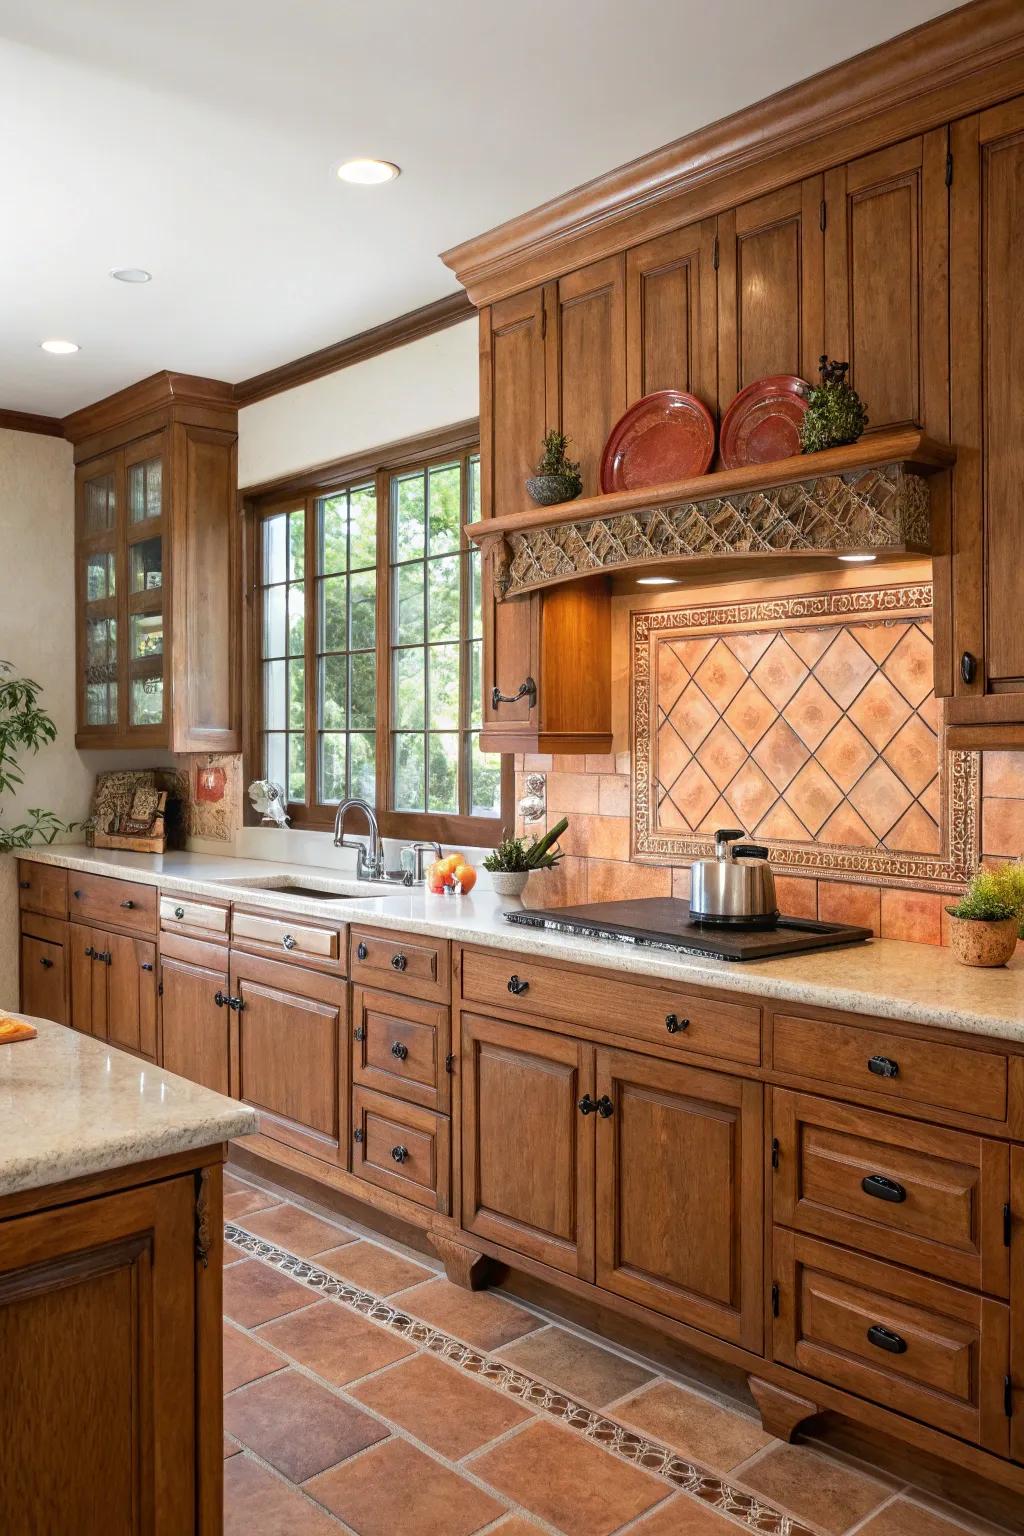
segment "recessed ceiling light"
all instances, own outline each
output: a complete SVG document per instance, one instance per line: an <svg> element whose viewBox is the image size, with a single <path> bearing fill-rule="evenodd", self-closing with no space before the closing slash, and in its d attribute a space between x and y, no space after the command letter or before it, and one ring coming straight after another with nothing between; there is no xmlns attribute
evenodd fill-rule
<svg viewBox="0 0 1024 1536"><path fill-rule="evenodd" d="M865 553L850 553L840 554L838 557L840 561L848 563L870 563L875 561L877 557L875 553Z"/></svg>
<svg viewBox="0 0 1024 1536"><path fill-rule="evenodd" d="M400 168L392 162L370 158L357 158L345 162L338 167L337 174L340 179L353 184L362 185L378 185L397 178L400 174Z"/></svg>
<svg viewBox="0 0 1024 1536"><path fill-rule="evenodd" d="M653 575L637 578L637 584L653 586L673 585L678 583L678 579L666 576Z"/></svg>
<svg viewBox="0 0 1024 1536"><path fill-rule="evenodd" d="M152 274L145 269L134 267L121 268L111 269L109 275L116 280L129 284L145 284L152 280Z"/></svg>
<svg viewBox="0 0 1024 1536"><path fill-rule="evenodd" d="M80 350L79 345L69 340L53 338L45 340L40 344L43 351L57 355L64 355L76 353Z"/></svg>

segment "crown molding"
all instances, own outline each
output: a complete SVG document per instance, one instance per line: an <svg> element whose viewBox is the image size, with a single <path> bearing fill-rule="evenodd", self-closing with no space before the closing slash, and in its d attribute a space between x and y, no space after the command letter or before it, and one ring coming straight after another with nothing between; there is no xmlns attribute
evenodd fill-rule
<svg viewBox="0 0 1024 1536"><path fill-rule="evenodd" d="M479 306L775 188L914 134L923 132L1024 90L1024 9L1018 0L974 0L960 7L601 176L445 252L440 256Z"/></svg>
<svg viewBox="0 0 1024 1536"><path fill-rule="evenodd" d="M402 346L469 319L475 312L473 304L464 292L457 292L314 352L242 381L234 386L234 401L242 407L319 378L397 347Z"/></svg>
<svg viewBox="0 0 1024 1536"><path fill-rule="evenodd" d="M63 433L73 443L78 444L101 433L124 426L142 416L173 406L235 410L233 386L223 381L163 370L79 410L62 419Z"/></svg>
<svg viewBox="0 0 1024 1536"><path fill-rule="evenodd" d="M61 419L28 412L0 408L0 429L16 431L64 438L64 429Z"/></svg>

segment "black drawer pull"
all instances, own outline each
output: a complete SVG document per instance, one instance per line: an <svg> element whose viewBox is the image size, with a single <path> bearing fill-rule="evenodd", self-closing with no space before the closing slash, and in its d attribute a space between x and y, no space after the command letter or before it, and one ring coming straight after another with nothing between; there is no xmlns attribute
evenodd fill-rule
<svg viewBox="0 0 1024 1536"><path fill-rule="evenodd" d="M404 972L407 966L407 959L405 955L401 953L396 953L391 958L391 965L393 969L400 972Z"/></svg>
<svg viewBox="0 0 1024 1536"><path fill-rule="evenodd" d="M509 979L507 986L507 990L512 994L516 996L522 995L526 993L529 987L529 982L521 980L518 975L514 974Z"/></svg>
<svg viewBox="0 0 1024 1536"><path fill-rule="evenodd" d="M282 939L283 947L289 952L296 947L297 941L292 934L286 933Z"/></svg>
<svg viewBox="0 0 1024 1536"><path fill-rule="evenodd" d="M40 957L40 963L42 967L46 969L53 968L54 962L50 959L46 957Z"/></svg>
<svg viewBox="0 0 1024 1536"><path fill-rule="evenodd" d="M666 1030L671 1034L687 1030L690 1026L690 1020L687 1018L679 1018L675 1013L671 1013L666 1016L665 1021Z"/></svg>
<svg viewBox="0 0 1024 1536"><path fill-rule="evenodd" d="M354 1030L353 1034L356 1041L363 1041L366 1037L366 1031L364 1026L357 1026Z"/></svg>
<svg viewBox="0 0 1024 1536"><path fill-rule="evenodd" d="M399 1041L395 1041L392 1045L391 1049L391 1053L398 1061L405 1061L409 1054L407 1046Z"/></svg>
<svg viewBox="0 0 1024 1536"><path fill-rule="evenodd" d="M133 909L135 905L134 899L129 898L122 901L120 905L122 909Z"/></svg>
<svg viewBox="0 0 1024 1536"><path fill-rule="evenodd" d="M21 890L31 890L31 881L26 879L27 880L19 880L18 885Z"/></svg>
<svg viewBox="0 0 1024 1536"><path fill-rule="evenodd" d="M147 972L151 972L155 969L153 963L147 962L143 962L141 965L141 970Z"/></svg>
<svg viewBox="0 0 1024 1536"><path fill-rule="evenodd" d="M364 1142L364 1132L360 1129L356 1129L353 1133L353 1138L355 1142L360 1143Z"/></svg>
<svg viewBox="0 0 1024 1536"><path fill-rule="evenodd" d="M82 891L79 889L77 889L72 892L74 899L78 900L82 900Z"/></svg>
<svg viewBox="0 0 1024 1536"><path fill-rule="evenodd" d="M896 1078L899 1074L899 1065L894 1059L880 1055L876 1055L869 1058L867 1065L870 1072L874 1075L889 1079Z"/></svg>
<svg viewBox="0 0 1024 1536"><path fill-rule="evenodd" d="M230 997L218 989L215 993L213 999L216 1006L222 1007L230 1003Z"/></svg>
<svg viewBox="0 0 1024 1536"><path fill-rule="evenodd" d="M591 1097L588 1091L578 1102L578 1109L585 1117L598 1109L598 1102Z"/></svg>
<svg viewBox="0 0 1024 1536"><path fill-rule="evenodd" d="M492 708L496 708L500 704L509 704L517 702L524 697L529 700L531 709L535 706L537 695L537 686L533 678L528 676L521 684L514 695L503 695L497 685L492 688L491 697Z"/></svg>
<svg viewBox="0 0 1024 1536"><path fill-rule="evenodd" d="M182 920L185 916L185 909L183 906L179 905L173 909L173 916L178 920Z"/></svg>
<svg viewBox="0 0 1024 1536"><path fill-rule="evenodd" d="M961 656L960 667L961 676L964 683L970 685L975 680L977 673L977 661L975 656L968 651L964 651Z"/></svg>
<svg viewBox="0 0 1024 1536"><path fill-rule="evenodd" d="M604 1119L610 1118L614 1112L614 1106L612 1101L608 1095L604 1095L597 1101L596 1108L600 1117Z"/></svg>
<svg viewBox="0 0 1024 1536"><path fill-rule="evenodd" d="M873 1174L862 1178L862 1188L865 1193L881 1200L892 1203L902 1203L907 1199L906 1188L898 1182L880 1174Z"/></svg>
<svg viewBox="0 0 1024 1536"><path fill-rule="evenodd" d="M399 1145L392 1148L391 1153L391 1157L396 1163L401 1164L407 1160L408 1156L408 1150L404 1145Z"/></svg>
<svg viewBox="0 0 1024 1536"><path fill-rule="evenodd" d="M365 960L368 954L368 950L365 942L360 941L357 947L356 952L357 958L361 961Z"/></svg>
<svg viewBox="0 0 1024 1536"><path fill-rule="evenodd" d="M92 958L97 954L93 946L89 945L84 947L84 954L88 957Z"/></svg>
<svg viewBox="0 0 1024 1536"><path fill-rule="evenodd" d="M882 1325L876 1324L869 1327L866 1335L869 1342L887 1352L899 1355L906 1353L908 1347L906 1341L897 1333Z"/></svg>
<svg viewBox="0 0 1024 1536"><path fill-rule="evenodd" d="M242 996L229 996L227 999L227 1005L234 1011L238 1013L245 1010L245 1004Z"/></svg>

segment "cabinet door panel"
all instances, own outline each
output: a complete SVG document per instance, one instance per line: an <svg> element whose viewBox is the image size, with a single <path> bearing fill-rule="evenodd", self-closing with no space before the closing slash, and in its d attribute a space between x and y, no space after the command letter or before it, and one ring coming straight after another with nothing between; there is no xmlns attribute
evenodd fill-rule
<svg viewBox="0 0 1024 1536"><path fill-rule="evenodd" d="M815 378L824 338L823 239L821 228L822 177L816 176L762 197L721 215L718 222L720 264L718 277L719 351L719 399L723 414L737 392L764 376L783 373Z"/></svg>
<svg viewBox="0 0 1024 1536"><path fill-rule="evenodd" d="M21 1012L32 1016L49 1019L62 1024L67 1022L65 947L58 943L23 934L21 938Z"/></svg>
<svg viewBox="0 0 1024 1536"><path fill-rule="evenodd" d="M597 1051L596 1098L610 1100L611 1112L596 1128L597 1283L605 1288L750 1349L762 1347L762 1085L601 1048Z"/></svg>
<svg viewBox="0 0 1024 1536"><path fill-rule="evenodd" d="M261 1111L261 1133L335 1164L348 1161L347 1131L348 1067L346 988L344 982L270 962L250 964L232 959L232 992L243 1004L237 1014L233 1072L235 1095Z"/></svg>
<svg viewBox="0 0 1024 1536"><path fill-rule="evenodd" d="M550 419L554 403L557 420L550 422L568 436L570 458L580 461L584 497L600 492L600 462L609 433L626 407L625 256L614 256L560 278L557 285L557 322L548 335L548 414Z"/></svg>
<svg viewBox="0 0 1024 1536"><path fill-rule="evenodd" d="M107 984L105 963L95 958L97 951L104 953L104 942L108 935L77 923L69 923L71 1023L75 1029L105 1039L107 1034Z"/></svg>
<svg viewBox="0 0 1024 1536"><path fill-rule="evenodd" d="M218 1006L214 1000L216 994L226 995L229 990L229 973L165 956L161 960L162 1001L161 1012L161 1064L166 1069L221 1093L230 1093L229 1061L230 1011L226 1005Z"/></svg>
<svg viewBox="0 0 1024 1536"><path fill-rule="evenodd" d="M593 1117L583 1117L576 1104L591 1083L592 1051L567 1038L465 1013L461 1019L463 1179L462 1224L466 1229L570 1273L589 1279L593 1272Z"/></svg>
<svg viewBox="0 0 1024 1536"><path fill-rule="evenodd" d="M107 1038L114 1044L125 1047L154 1059L157 1051L156 1030L156 946L151 942L107 933L104 937L105 950L111 957L107 972Z"/></svg>
<svg viewBox="0 0 1024 1536"><path fill-rule="evenodd" d="M715 220L709 219L646 242L626 254L627 403L657 390L674 389L695 393L714 413L717 406L717 335L716 286L713 262Z"/></svg>

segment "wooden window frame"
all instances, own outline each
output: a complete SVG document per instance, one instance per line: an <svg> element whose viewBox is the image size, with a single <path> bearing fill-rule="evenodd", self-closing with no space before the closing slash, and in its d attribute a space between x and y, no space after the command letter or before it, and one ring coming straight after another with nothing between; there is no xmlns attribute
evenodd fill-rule
<svg viewBox="0 0 1024 1536"><path fill-rule="evenodd" d="M244 770L247 782L263 773L262 611L260 558L262 521L278 512L305 507L305 720L307 800L287 805L292 827L307 830L333 830L337 805L315 802L310 798L316 778L316 704L317 502L328 495L374 481L377 507L376 617L376 700L375 811L382 836L406 840L435 839L445 844L495 847L514 820L514 778L511 754L502 754L500 815L488 817L436 812L395 811L391 808L393 771L391 731L391 593L390 488L393 477L479 452L479 421L474 419L429 435L407 439L318 468L306 474L251 488L242 495L245 555L244 650L245 677ZM465 579L460 586L460 687L467 686L469 593ZM460 557L465 561L469 547L464 531L460 539ZM251 825L259 819L246 802L244 815ZM468 489L463 483L463 508Z"/></svg>

